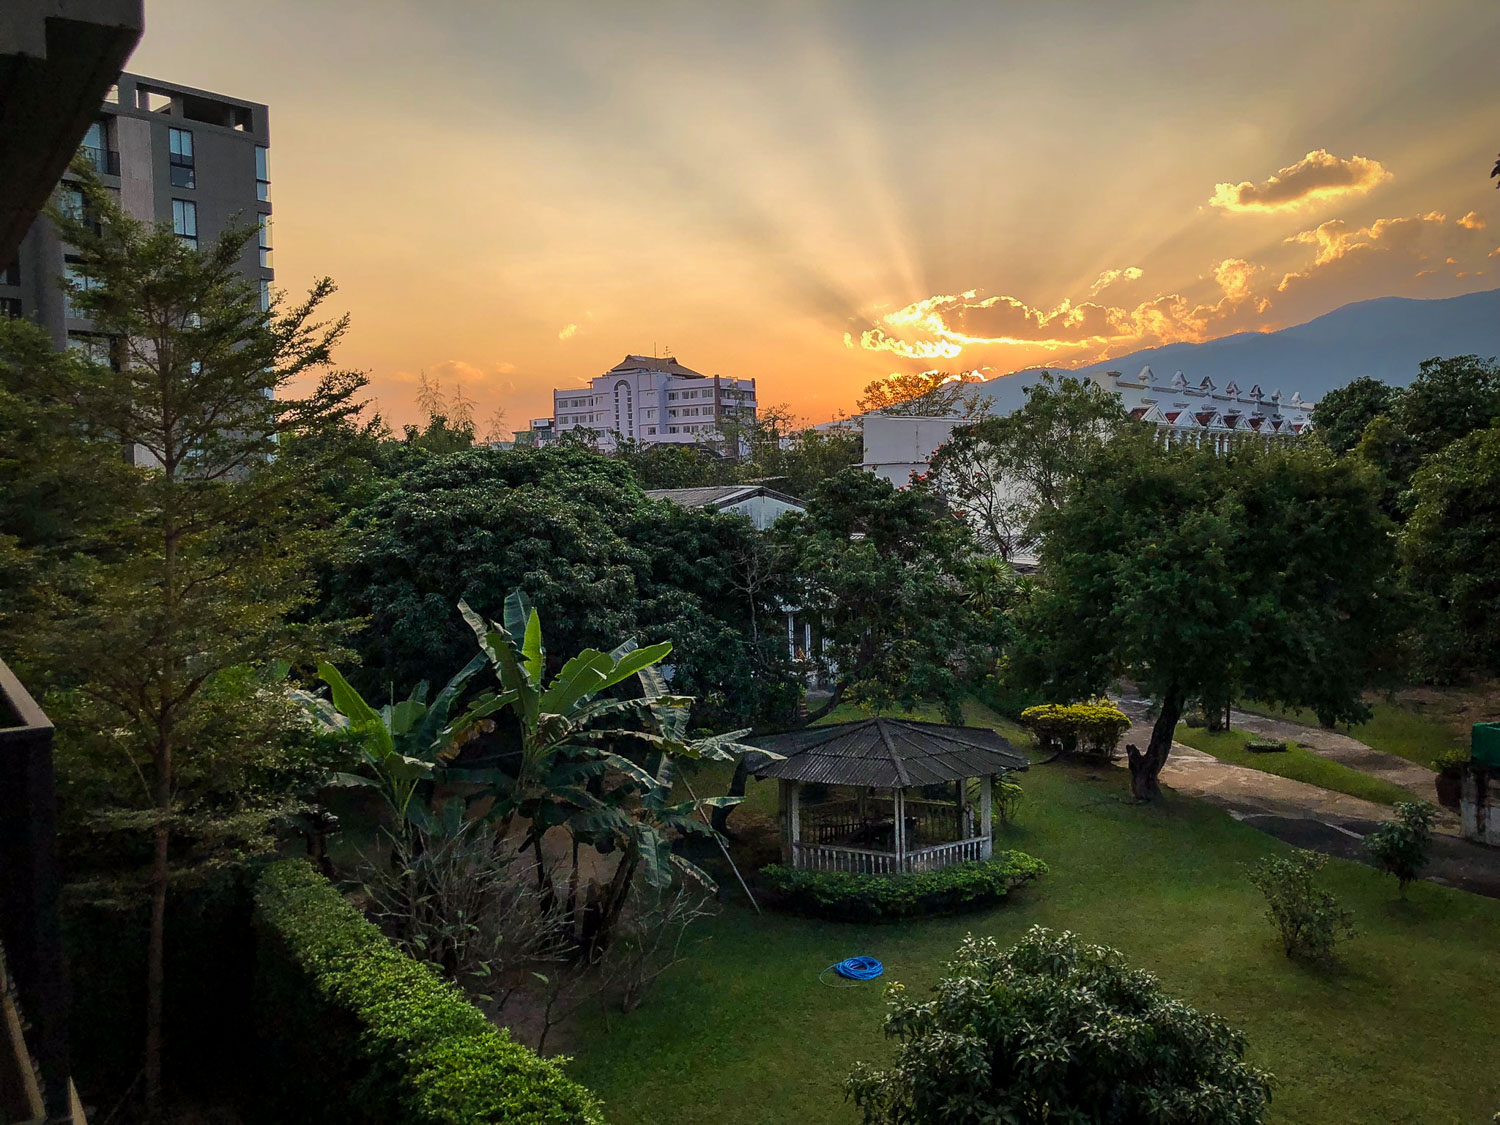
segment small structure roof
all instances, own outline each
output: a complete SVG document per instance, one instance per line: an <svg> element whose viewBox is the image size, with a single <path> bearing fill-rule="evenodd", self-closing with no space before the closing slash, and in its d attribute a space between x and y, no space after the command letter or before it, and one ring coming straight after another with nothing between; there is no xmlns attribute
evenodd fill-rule
<svg viewBox="0 0 1500 1125"><path fill-rule="evenodd" d="M721 508L759 496L767 496L800 508L805 507L804 502L788 495L759 484L747 484L674 489L657 489L647 490L646 495L651 498L668 500L685 507L702 507Z"/></svg>
<svg viewBox="0 0 1500 1125"><path fill-rule="evenodd" d="M683 378L691 378L702 379L707 377L700 373L679 363L675 356L651 357L636 355L627 355L624 359L609 370L605 375L638 371L651 371L663 373Z"/></svg>
<svg viewBox="0 0 1500 1125"><path fill-rule="evenodd" d="M1029 768L1029 759L998 733L988 729L876 717L865 720L795 731L754 740L753 744L784 756L752 768L757 777L878 788L905 788L955 781Z"/></svg>

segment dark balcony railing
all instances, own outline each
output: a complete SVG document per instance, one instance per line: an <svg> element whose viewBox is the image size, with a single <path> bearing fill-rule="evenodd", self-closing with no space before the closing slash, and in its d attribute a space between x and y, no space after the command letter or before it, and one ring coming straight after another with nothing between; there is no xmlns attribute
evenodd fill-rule
<svg viewBox="0 0 1500 1125"><path fill-rule="evenodd" d="M120 156L117 150L100 148L88 145L83 145L80 150L82 154L92 165L96 172L106 175L120 176Z"/></svg>
<svg viewBox="0 0 1500 1125"><path fill-rule="evenodd" d="M48 1119L69 1120L69 1058L66 1022L67 1008L57 904L60 882L56 849L53 725L5 664L0 661L0 939L19 1006L31 1028L26 1038L38 1068Z"/></svg>

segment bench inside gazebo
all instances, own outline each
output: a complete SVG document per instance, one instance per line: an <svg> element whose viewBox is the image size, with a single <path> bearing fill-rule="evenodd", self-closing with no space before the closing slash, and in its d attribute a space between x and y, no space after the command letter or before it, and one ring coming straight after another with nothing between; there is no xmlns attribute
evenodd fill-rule
<svg viewBox="0 0 1500 1125"><path fill-rule="evenodd" d="M997 775L1028 769L1029 760L1003 737L989 729L879 718L794 731L757 740L755 745L783 756L754 766L756 777L778 780L783 861L798 868L869 874L927 871L992 856L992 784Z"/></svg>

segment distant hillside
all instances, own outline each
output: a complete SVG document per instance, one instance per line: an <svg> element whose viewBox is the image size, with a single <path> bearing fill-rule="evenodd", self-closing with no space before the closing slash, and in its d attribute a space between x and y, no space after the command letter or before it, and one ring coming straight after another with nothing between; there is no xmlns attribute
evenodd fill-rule
<svg viewBox="0 0 1500 1125"><path fill-rule="evenodd" d="M1295 390L1310 402L1359 376L1368 375L1396 385L1405 385L1415 376L1420 361L1431 357L1470 354L1500 357L1500 288L1446 299L1425 300L1397 297L1379 298L1347 305L1309 322L1270 333L1242 333L1203 343L1181 343L1148 349L1067 372L1078 377L1115 369L1133 374L1146 364L1164 378L1181 369L1194 384L1207 375L1220 387L1233 379L1243 388L1258 383L1268 392L1279 389L1288 399ZM1037 381L1039 373L1033 369L992 380L985 385L1000 411L1011 411L1024 403L1024 389Z"/></svg>

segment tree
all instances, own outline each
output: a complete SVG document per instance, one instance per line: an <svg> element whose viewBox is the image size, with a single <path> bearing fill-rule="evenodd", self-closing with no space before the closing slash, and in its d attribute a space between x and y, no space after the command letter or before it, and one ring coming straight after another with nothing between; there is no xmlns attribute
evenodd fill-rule
<svg viewBox="0 0 1500 1125"><path fill-rule="evenodd" d="M857 403L859 413L880 412L897 415L949 417L956 416L972 417L982 413L985 405L983 392L972 386L983 381L976 373L951 374L946 372L931 371L919 373L895 373L867 384Z"/></svg>
<svg viewBox="0 0 1500 1125"><path fill-rule="evenodd" d="M1367 376L1362 376L1325 394L1315 407L1312 416L1316 434L1328 448L1338 455L1346 454L1357 445L1369 424L1377 417L1390 414L1402 395L1399 389Z"/></svg>
<svg viewBox="0 0 1500 1125"><path fill-rule="evenodd" d="M264 789L267 751L255 714L273 706L243 670L299 655L308 632L288 622L311 599L310 564L318 543L299 528L300 482L273 457L281 437L313 433L355 416L363 376L332 370L332 353L348 322L316 320L334 285L320 280L300 305L262 310L259 290L237 272L255 228L234 228L200 250L185 244L167 224L146 226L125 215L95 180L84 179L88 215L53 213L62 238L75 249L83 282L71 283L69 298L113 344L113 363L43 362L27 351L3 357L10 392L68 413L78 431L125 452L135 466L122 472L113 508L84 553L44 577L46 612L25 638L64 727L59 741L66 789L90 770L92 808L72 812L80 820L127 839L143 834L149 846L145 882L150 904L145 1068L148 1109L159 1115L162 1095L162 1010L167 894L177 872L266 844L270 815L286 794ZM311 380L314 388L303 398L290 393Z"/></svg>
<svg viewBox="0 0 1500 1125"><path fill-rule="evenodd" d="M775 541L783 545L796 580L793 598L816 622L824 647L811 655L835 676L831 699L807 717L814 722L849 694L878 705L939 699L950 714L957 714L966 664L989 664L975 652L992 650L999 624L962 595L975 544L964 522L946 511L941 499L927 487L897 489L881 477L848 468L827 481L813 494L805 513L786 515L771 529Z"/></svg>
<svg viewBox="0 0 1500 1125"><path fill-rule="evenodd" d="M1150 1121L1203 1125L1255 1125L1265 1119L1271 1096L1271 1075L1244 1062L1245 1036L1217 1017L1197 1011L1164 994L1153 975L1130 968L1114 949L1083 944L1072 934L1032 927L1014 947L1003 952L992 938L966 937L927 1002L916 1001L898 984L889 988L885 1034L899 1041L894 1065L884 1070L858 1066L845 1086L867 1125L931 1122L971 1125L999 1122L1036 1125L1067 1121L1114 1125Z"/></svg>
<svg viewBox="0 0 1500 1125"><path fill-rule="evenodd" d="M1428 460L1415 476L1410 495L1411 513L1400 540L1407 582L1416 593L1427 600L1429 611L1444 624L1443 663L1462 670L1500 669L1500 426L1471 433Z"/></svg>
<svg viewBox="0 0 1500 1125"><path fill-rule="evenodd" d="M1034 523L1039 511L1056 508L1077 471L1094 449L1121 431L1130 421L1116 397L1088 381L1043 373L1040 383L1026 389L1026 405L1010 415L987 417L956 429L932 458L929 478L954 509L968 518L984 548L1008 559L1016 548L1034 541Z"/></svg>
<svg viewBox="0 0 1500 1125"><path fill-rule="evenodd" d="M1314 709L1324 722L1365 717L1360 695L1391 630L1388 604L1393 558L1390 525L1380 511L1369 468L1306 445L1241 446L1225 456L1192 447L1165 448L1145 433L1121 436L1091 456L1061 507L1041 515L1041 575L1031 600L1018 612L1016 666L1023 677L1055 698L1082 698L1104 691L1117 676L1129 675L1160 708L1145 752L1129 748L1132 792L1140 799L1155 799L1178 719L1189 699L1224 700L1235 694Z"/></svg>
<svg viewBox="0 0 1500 1125"><path fill-rule="evenodd" d="M1365 847L1381 869L1397 878L1400 896L1405 899L1408 884L1420 877L1429 860L1436 809L1426 802L1400 802L1393 807L1397 818L1383 824L1365 837Z"/></svg>

